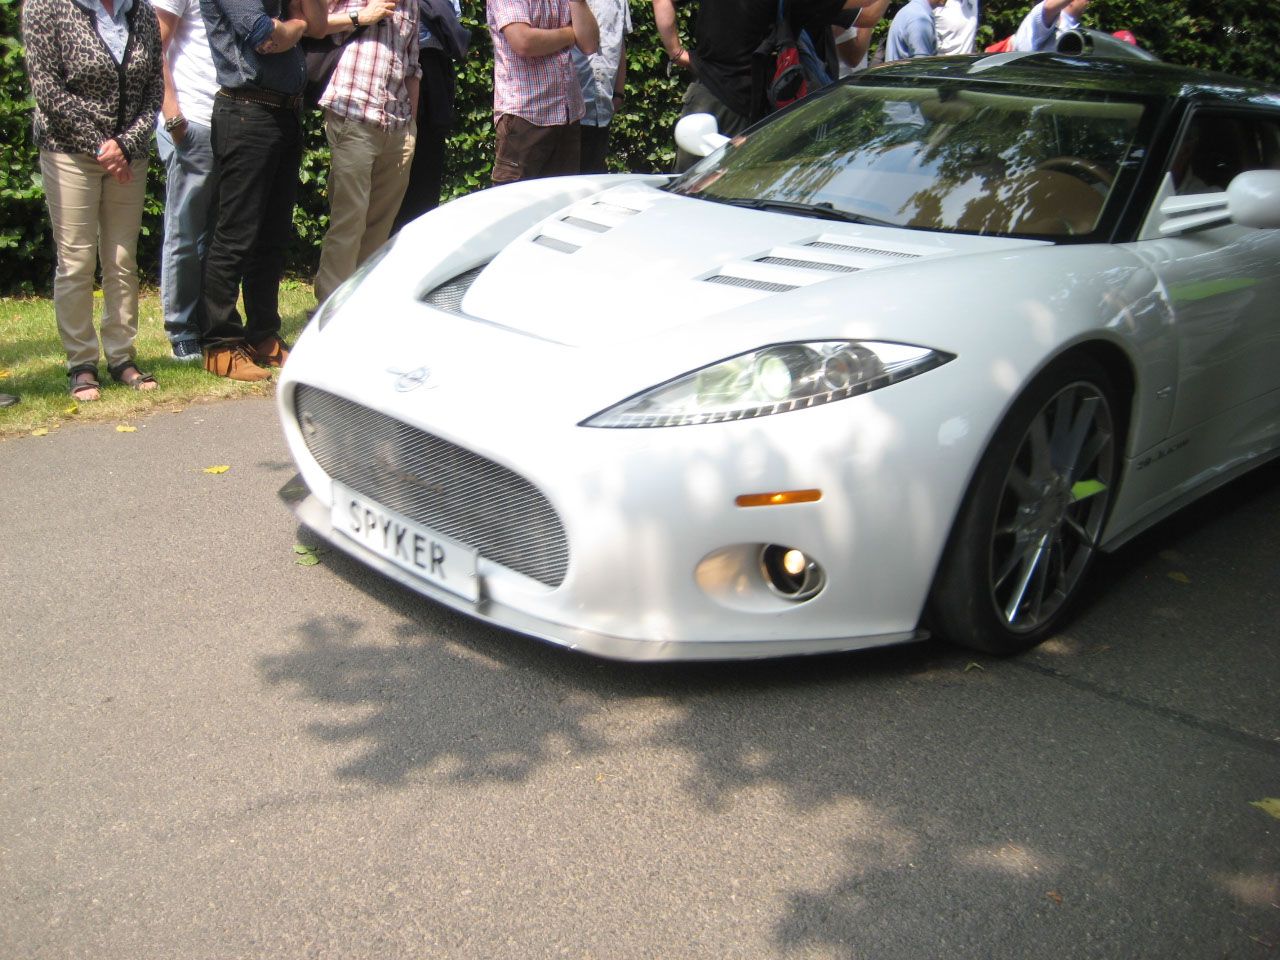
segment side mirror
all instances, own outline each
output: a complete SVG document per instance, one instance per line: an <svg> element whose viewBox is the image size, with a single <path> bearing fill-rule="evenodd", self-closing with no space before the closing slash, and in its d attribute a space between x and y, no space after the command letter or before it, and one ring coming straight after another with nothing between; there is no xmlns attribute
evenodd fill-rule
<svg viewBox="0 0 1280 960"><path fill-rule="evenodd" d="M1244 226L1265 229L1280 229L1280 170L1256 170L1239 174L1231 181L1226 191L1228 213L1233 221Z"/></svg>
<svg viewBox="0 0 1280 960"><path fill-rule="evenodd" d="M1233 178L1226 190L1221 192L1170 197L1160 204L1160 213L1167 219L1160 225L1160 232L1165 235L1173 235L1232 222L1243 226L1262 229L1280 229L1280 170L1255 170L1242 173Z"/></svg>
<svg viewBox="0 0 1280 960"><path fill-rule="evenodd" d="M676 124L674 134L677 145L689 154L700 157L706 157L730 140L719 133L716 119L712 114L697 113L682 117Z"/></svg>

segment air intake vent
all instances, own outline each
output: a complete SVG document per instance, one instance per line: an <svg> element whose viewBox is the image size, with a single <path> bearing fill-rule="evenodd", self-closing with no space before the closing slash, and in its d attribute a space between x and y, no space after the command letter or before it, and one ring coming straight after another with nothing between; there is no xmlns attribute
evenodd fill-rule
<svg viewBox="0 0 1280 960"><path fill-rule="evenodd" d="M842 264L771 256L759 258L754 262L771 264L783 266L832 272L845 273L855 272L858 268Z"/></svg>
<svg viewBox="0 0 1280 960"><path fill-rule="evenodd" d="M592 205L604 211L617 215L631 216L639 213L640 211L635 209L603 201L595 201Z"/></svg>
<svg viewBox="0 0 1280 960"><path fill-rule="evenodd" d="M824 241L814 241L806 244L807 247L834 250L842 252L853 253L882 257L905 259L917 259L921 255L912 253L897 251L856 246Z"/></svg>
<svg viewBox="0 0 1280 960"><path fill-rule="evenodd" d="M554 250L564 253L573 253L582 248L578 245L544 234L534 238L532 242L542 245Z"/></svg>
<svg viewBox="0 0 1280 960"><path fill-rule="evenodd" d="M422 296L422 302L447 312L462 315L461 303L470 287L488 264L481 264L446 281Z"/></svg>
<svg viewBox="0 0 1280 960"><path fill-rule="evenodd" d="M797 285L787 284L729 275L716 275L706 278L707 282L717 283L770 292L784 292L796 289Z"/></svg>
<svg viewBox="0 0 1280 960"><path fill-rule="evenodd" d="M608 225L574 216L567 216L562 218L562 222L577 227L595 232L601 233L606 232L612 228Z"/></svg>

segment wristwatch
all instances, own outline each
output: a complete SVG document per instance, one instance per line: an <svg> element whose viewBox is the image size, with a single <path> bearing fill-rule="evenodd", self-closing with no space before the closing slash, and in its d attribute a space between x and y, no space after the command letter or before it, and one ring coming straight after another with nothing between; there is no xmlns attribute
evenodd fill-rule
<svg viewBox="0 0 1280 960"><path fill-rule="evenodd" d="M357 27L360 25L358 20L359 12L355 11L349 13L349 17L351 21L353 27Z"/></svg>

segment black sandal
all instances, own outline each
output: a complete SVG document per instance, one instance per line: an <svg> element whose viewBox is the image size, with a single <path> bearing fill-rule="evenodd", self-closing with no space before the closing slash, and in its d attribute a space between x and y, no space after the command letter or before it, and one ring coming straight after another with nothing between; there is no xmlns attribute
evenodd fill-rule
<svg viewBox="0 0 1280 960"><path fill-rule="evenodd" d="M92 402L100 399L101 385L98 380L97 366L89 365L80 365L68 371L68 375L70 379L69 392L70 396L80 402ZM98 391L100 396L91 398L80 396L80 392L90 390L90 389ZM88 379L80 379L81 374L89 374Z"/></svg>
<svg viewBox="0 0 1280 960"><path fill-rule="evenodd" d="M133 361L128 361L114 368L109 368L110 375L115 382L136 390L142 390L145 383L159 384L153 375L141 372ZM126 378L125 374L131 369L136 376Z"/></svg>

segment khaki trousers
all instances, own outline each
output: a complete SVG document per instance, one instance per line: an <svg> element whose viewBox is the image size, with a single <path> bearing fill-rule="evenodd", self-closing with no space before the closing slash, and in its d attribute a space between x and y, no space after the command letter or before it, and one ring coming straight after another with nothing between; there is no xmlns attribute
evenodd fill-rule
<svg viewBox="0 0 1280 960"><path fill-rule="evenodd" d="M412 121L398 129L387 130L342 117L325 110L325 130L331 153L331 166L328 183L330 223L324 239L315 284L316 299L322 303L366 259L388 239L407 187L416 139L416 124Z"/></svg>
<svg viewBox="0 0 1280 960"><path fill-rule="evenodd" d="M58 259L53 290L57 325L67 357L68 371L81 367L98 367L99 341L94 325L93 291L96 265L101 260L103 299L101 323L101 351L109 368L116 368L135 359L134 343L138 325L138 280L136 254L145 195L146 157L137 158L132 164L133 181L120 185L93 157L40 150L40 165Z"/></svg>

